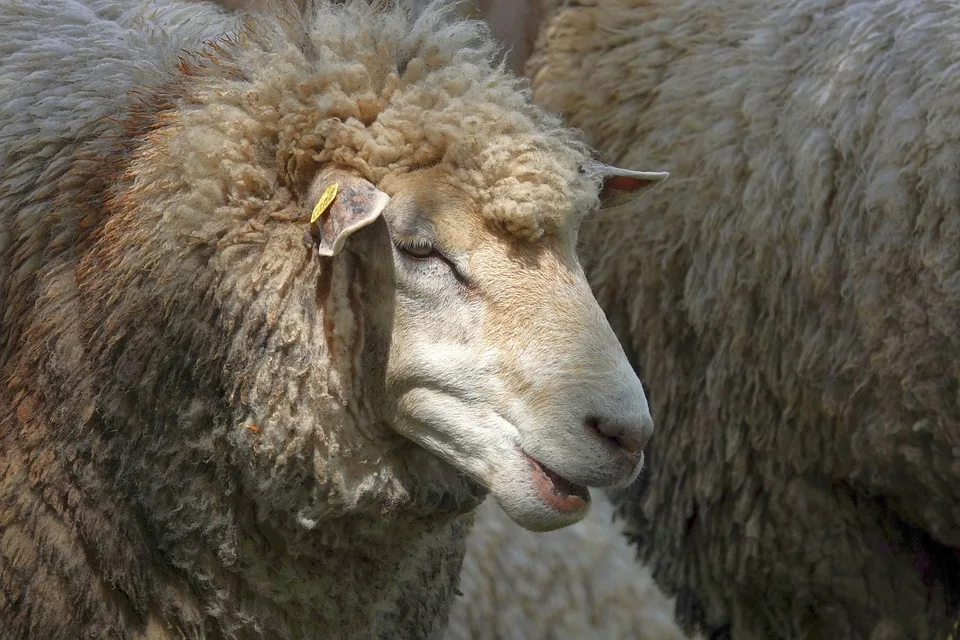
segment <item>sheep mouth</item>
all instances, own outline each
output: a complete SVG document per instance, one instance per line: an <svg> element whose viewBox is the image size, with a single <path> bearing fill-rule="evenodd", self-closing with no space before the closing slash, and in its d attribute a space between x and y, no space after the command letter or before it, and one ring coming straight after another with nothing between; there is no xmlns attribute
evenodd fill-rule
<svg viewBox="0 0 960 640"><path fill-rule="evenodd" d="M542 499L549 505L558 511L566 513L574 513L582 510L589 504L590 496L588 488L584 486L575 484L564 478L537 460L522 452L530 467L533 484Z"/></svg>

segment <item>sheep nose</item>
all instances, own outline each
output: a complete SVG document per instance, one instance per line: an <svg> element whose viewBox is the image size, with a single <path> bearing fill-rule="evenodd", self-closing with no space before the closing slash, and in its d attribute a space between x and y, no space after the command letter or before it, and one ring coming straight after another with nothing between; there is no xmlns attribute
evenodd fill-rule
<svg viewBox="0 0 960 640"><path fill-rule="evenodd" d="M639 420L628 424L619 421L591 418L586 421L587 427L611 441L625 452L631 459L639 459L653 432L653 420L647 415Z"/></svg>

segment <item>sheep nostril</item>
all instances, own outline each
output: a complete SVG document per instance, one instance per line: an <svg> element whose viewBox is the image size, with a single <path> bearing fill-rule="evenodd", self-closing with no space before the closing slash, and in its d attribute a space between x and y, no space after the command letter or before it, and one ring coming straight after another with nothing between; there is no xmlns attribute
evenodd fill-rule
<svg viewBox="0 0 960 640"><path fill-rule="evenodd" d="M632 457L638 457L642 452L647 440L645 429L635 429L639 433L636 436L631 433L631 429L592 418L586 421L587 427L613 443L627 453Z"/></svg>
<svg viewBox="0 0 960 640"><path fill-rule="evenodd" d="M629 436L622 434L612 438L625 450L631 454L637 454L642 453L644 445L643 442Z"/></svg>

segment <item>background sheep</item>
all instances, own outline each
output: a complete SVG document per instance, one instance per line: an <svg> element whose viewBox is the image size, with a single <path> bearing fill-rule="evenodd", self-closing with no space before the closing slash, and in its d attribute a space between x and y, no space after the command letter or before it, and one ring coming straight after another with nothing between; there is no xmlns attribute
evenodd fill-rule
<svg viewBox="0 0 960 640"><path fill-rule="evenodd" d="M412 26L398 9L375 11L364 2L319 3L303 17L292 6L238 22L210 4L140 18L101 3L5 3L0 12L0 278L0 407L0 638L208 637L428 637L437 635L454 591L471 512L488 490L514 520L532 529L551 529L583 518L589 500L586 487L628 483L637 475L651 424L642 388L592 296L575 257L576 227L596 201L602 170L557 119L530 105L515 81L490 65L491 46L472 24L441 25L429 11ZM340 189L314 225L310 215L333 184ZM200 44L218 25L228 37L206 50Z"/></svg>
<svg viewBox="0 0 960 640"><path fill-rule="evenodd" d="M405 0L404 3L414 14L418 14L431 5L444 5L446 9L461 18L483 19L488 25L492 33L499 42L507 45L502 57L509 68L519 75L523 74L525 63L531 52L542 17L542 7L538 3L513 0ZM249 2L265 2L270 0L220 0L226 4L239 5Z"/></svg>
<svg viewBox="0 0 960 640"><path fill-rule="evenodd" d="M445 640L602 640L686 640L673 619L672 604L657 588L648 572L637 566L634 550L623 535L622 522L613 524L613 505L601 495L597 495L590 513L583 521L561 530L544 534L526 531L508 519L493 502L487 501L477 510L475 525L468 539L459 588L463 596L456 598Z"/></svg>
<svg viewBox="0 0 960 640"><path fill-rule="evenodd" d="M590 278L603 307L647 381L658 430L647 473L619 502L630 521L631 537L660 584L677 597L679 619L720 636L725 629L735 638L944 637L960 597L960 402L960 252L960 86L956 77L960 6L916 0L737 0L732 2L596 0L589 2L546 2L547 17L528 68L537 102L563 115L614 163L664 166L674 176L632 208L586 224L581 234Z"/></svg>
<svg viewBox="0 0 960 640"><path fill-rule="evenodd" d="M443 6L448 16L463 19L484 19L499 42L509 44L509 48L503 52L503 57L509 68L518 75L522 75L525 62L530 54L541 18L540 6L536 3L520 2L516 0L402 0L402 4L416 17L430 7ZM278 3L278 0L183 0L187 2L213 1L228 10L264 10ZM295 0L302 5L311 0Z"/></svg>

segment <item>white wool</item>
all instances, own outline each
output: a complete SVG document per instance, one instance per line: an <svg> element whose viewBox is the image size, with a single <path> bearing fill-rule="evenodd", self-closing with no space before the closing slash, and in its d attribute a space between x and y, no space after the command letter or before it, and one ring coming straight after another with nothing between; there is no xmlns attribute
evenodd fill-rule
<svg viewBox="0 0 960 640"><path fill-rule="evenodd" d="M687 638L673 621L673 603L655 585L649 572L636 562L636 555L623 534L622 521L613 522L613 505L600 492L594 491L591 512L585 520L561 530L542 535L524 530L509 520L497 505L488 499L477 511L475 528L468 540L459 589L463 594L455 602L445 640L683 640Z"/></svg>

